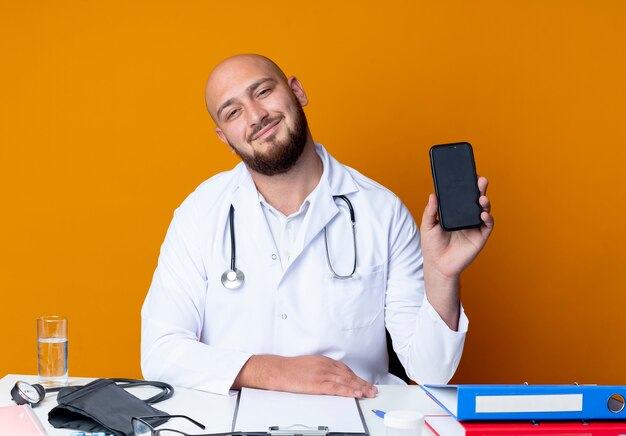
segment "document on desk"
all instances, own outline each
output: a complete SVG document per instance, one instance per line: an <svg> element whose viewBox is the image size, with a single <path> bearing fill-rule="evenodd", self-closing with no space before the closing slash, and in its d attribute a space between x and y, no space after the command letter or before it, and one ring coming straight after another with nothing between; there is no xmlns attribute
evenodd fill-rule
<svg viewBox="0 0 626 436"><path fill-rule="evenodd" d="M351 433L363 435L369 435L359 404L357 400L353 398L323 395L300 394L243 388L239 394L237 406L233 420L233 431L252 432L263 432L275 426L285 429L317 428L321 426L327 426L329 432Z"/></svg>

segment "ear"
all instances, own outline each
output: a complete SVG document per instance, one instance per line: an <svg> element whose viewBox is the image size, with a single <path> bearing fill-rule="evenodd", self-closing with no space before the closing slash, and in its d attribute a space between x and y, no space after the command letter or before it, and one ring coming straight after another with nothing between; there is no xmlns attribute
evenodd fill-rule
<svg viewBox="0 0 626 436"><path fill-rule="evenodd" d="M215 130L215 132L220 140L226 144L230 146L222 130L218 127L216 127Z"/></svg>
<svg viewBox="0 0 626 436"><path fill-rule="evenodd" d="M301 106L305 107L308 103L308 100L301 83L299 81L295 76L291 76L287 81L290 88L299 102Z"/></svg>

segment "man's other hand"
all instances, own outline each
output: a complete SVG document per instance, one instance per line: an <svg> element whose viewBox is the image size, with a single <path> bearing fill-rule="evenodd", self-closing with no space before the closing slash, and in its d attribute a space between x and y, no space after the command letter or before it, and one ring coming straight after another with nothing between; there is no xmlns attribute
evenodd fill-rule
<svg viewBox="0 0 626 436"><path fill-rule="evenodd" d="M334 395L359 398L364 397L375 397L377 393L377 388L359 377L346 365L333 359L319 355L288 357L272 355L255 355L250 358L240 372L233 384L233 389L247 387L298 393Z"/></svg>

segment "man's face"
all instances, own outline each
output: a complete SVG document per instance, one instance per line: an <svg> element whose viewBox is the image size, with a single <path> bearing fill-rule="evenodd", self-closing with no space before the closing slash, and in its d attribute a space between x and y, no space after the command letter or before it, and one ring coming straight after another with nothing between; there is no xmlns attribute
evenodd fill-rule
<svg viewBox="0 0 626 436"><path fill-rule="evenodd" d="M277 68L263 58L249 57L238 57L226 61L216 68L209 79L207 86L207 105L217 125L216 131L221 140L228 143L250 169L264 175L280 174L289 170L296 162L302 153L308 137L307 121L301 105L306 104L306 98L297 79L291 78L287 80Z"/></svg>

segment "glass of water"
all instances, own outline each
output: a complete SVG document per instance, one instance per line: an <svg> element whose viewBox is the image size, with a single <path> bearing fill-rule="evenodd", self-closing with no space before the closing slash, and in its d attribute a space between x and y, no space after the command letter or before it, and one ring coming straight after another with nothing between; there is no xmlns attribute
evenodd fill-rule
<svg viewBox="0 0 626 436"><path fill-rule="evenodd" d="M66 317L60 316L42 316L37 318L38 361L38 370L39 382L45 387L51 387L66 386L68 382L68 321Z"/></svg>

